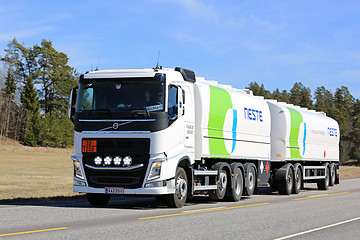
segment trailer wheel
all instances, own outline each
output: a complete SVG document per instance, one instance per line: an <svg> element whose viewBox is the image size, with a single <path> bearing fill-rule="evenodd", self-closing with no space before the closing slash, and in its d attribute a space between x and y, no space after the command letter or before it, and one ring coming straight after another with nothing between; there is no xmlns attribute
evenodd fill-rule
<svg viewBox="0 0 360 240"><path fill-rule="evenodd" d="M318 180L317 183L318 190L327 190L329 187L330 171L328 165L325 169L325 178L323 179Z"/></svg>
<svg viewBox="0 0 360 240"><path fill-rule="evenodd" d="M292 191L293 187L293 182L294 176L293 169L292 167L288 167L287 172L285 176L285 179L282 179L278 180L277 184L279 193L281 195L290 195Z"/></svg>
<svg viewBox="0 0 360 240"><path fill-rule="evenodd" d="M236 202L240 200L243 192L243 175L241 170L239 169L241 168L236 168L234 172L234 182L232 190L232 199Z"/></svg>
<svg viewBox="0 0 360 240"><path fill-rule="evenodd" d="M104 206L109 202L111 195L104 194L90 193L86 193L86 196L89 203L94 206Z"/></svg>
<svg viewBox="0 0 360 240"><path fill-rule="evenodd" d="M298 194L300 191L302 184L302 177L300 164L295 164L294 167L295 171L294 169L294 177L293 188L292 193L294 194Z"/></svg>
<svg viewBox="0 0 360 240"><path fill-rule="evenodd" d="M246 180L248 184L247 185L244 189L244 195L247 196L251 196L253 193L255 189L256 185L256 172L254 167L250 167L250 168L247 174L246 178L247 178Z"/></svg>
<svg viewBox="0 0 360 240"><path fill-rule="evenodd" d="M178 167L176 171L175 180L175 194L165 195L163 199L168 207L180 208L183 207L186 201L188 192L188 182L186 173L184 169L180 167Z"/></svg>
<svg viewBox="0 0 360 240"><path fill-rule="evenodd" d="M335 165L336 164L332 163L330 165L330 175L329 182L329 186L333 186L335 185L336 177L336 170Z"/></svg>
<svg viewBox="0 0 360 240"><path fill-rule="evenodd" d="M211 199L215 200L219 200L223 199L226 193L227 186L228 182L228 176L226 171L224 168L220 170L219 177L217 185L218 186L216 190L208 192Z"/></svg>

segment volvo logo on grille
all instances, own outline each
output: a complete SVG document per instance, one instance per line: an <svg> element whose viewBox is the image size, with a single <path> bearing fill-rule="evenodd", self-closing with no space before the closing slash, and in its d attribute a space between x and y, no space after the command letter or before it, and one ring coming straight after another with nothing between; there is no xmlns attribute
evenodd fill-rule
<svg viewBox="0 0 360 240"><path fill-rule="evenodd" d="M114 123L112 127L114 128L112 129L118 129L119 124L118 123Z"/></svg>

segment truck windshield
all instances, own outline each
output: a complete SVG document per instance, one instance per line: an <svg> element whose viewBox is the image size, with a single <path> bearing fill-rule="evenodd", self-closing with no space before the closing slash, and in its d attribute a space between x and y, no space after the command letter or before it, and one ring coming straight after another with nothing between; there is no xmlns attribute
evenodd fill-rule
<svg viewBox="0 0 360 240"><path fill-rule="evenodd" d="M151 78L136 78L126 79L122 78L118 79L86 79L80 82L76 112L91 111L128 112L130 111L135 112L143 111L150 112L157 112L164 111L165 89L165 77L162 75Z"/></svg>

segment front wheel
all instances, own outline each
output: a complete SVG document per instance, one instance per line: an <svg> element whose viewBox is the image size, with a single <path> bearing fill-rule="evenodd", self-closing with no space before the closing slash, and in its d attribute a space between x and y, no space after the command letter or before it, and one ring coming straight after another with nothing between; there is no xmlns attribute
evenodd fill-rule
<svg viewBox="0 0 360 240"><path fill-rule="evenodd" d="M187 177L186 173L184 169L180 167L178 167L176 171L175 180L175 193L173 194L164 196L164 199L168 207L180 208L183 207L186 201L188 192L188 184Z"/></svg>
<svg viewBox="0 0 360 240"><path fill-rule="evenodd" d="M104 206L109 202L111 195L102 194L92 193L86 193L86 196L90 204L94 206Z"/></svg>

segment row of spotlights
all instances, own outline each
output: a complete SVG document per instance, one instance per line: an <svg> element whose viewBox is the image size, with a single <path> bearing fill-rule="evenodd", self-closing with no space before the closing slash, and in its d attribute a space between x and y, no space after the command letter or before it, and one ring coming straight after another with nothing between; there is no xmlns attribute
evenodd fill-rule
<svg viewBox="0 0 360 240"><path fill-rule="evenodd" d="M116 156L113 158L110 156L106 156L103 160L100 156L96 156L94 160L95 165L100 166L103 162L105 166L110 166L112 162L113 162L115 166L120 166L121 164L125 167L127 167L131 166L132 162L132 158L130 156L126 156L122 159L120 156Z"/></svg>

